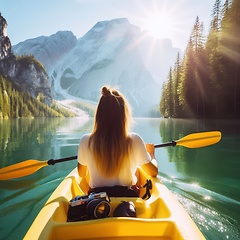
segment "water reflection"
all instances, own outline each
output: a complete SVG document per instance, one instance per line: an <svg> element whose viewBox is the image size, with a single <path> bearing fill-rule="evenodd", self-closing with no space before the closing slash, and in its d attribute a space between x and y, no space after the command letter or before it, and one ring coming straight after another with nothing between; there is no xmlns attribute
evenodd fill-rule
<svg viewBox="0 0 240 240"><path fill-rule="evenodd" d="M12 119L0 121L0 135L1 133L0 150L1 156L0 163L0 167L2 167L27 160L27 159L46 160L53 158L55 159L77 155L77 151L80 137L86 132L90 131L92 127L92 123L91 119L81 118L39 118L35 119ZM55 188L63 179L77 164L76 160L65 163L60 163L53 166L46 166L35 173L23 178L9 180L7 181L0 181L0 200L1 238L4 239L22 239L33 220L41 208Z"/></svg>
<svg viewBox="0 0 240 240"><path fill-rule="evenodd" d="M214 145L202 148L190 149L180 146L172 148L173 147L167 149L169 161L174 162L178 172L185 176L185 181L201 181L202 184L207 184L212 189L223 192L229 195L229 194L236 199L240 199L240 185L239 187L240 177L239 173L240 165L239 159L240 153L240 123L234 120L230 121L221 120L205 121L195 120L197 121L187 120L166 119L160 121L160 133L164 143L172 139L179 139L190 133L197 132L218 130L222 132L222 140L218 143Z"/></svg>
<svg viewBox="0 0 240 240"><path fill-rule="evenodd" d="M82 132L86 127L87 131L90 128L91 122L84 118L73 118L69 119L59 118L39 118L31 119L25 118L27 119L20 119L0 120L0 137L1 135L0 148L1 155L0 168L9 165L28 159L36 159L43 160L60 157L64 151L66 147L77 145ZM71 137L66 137L69 133L73 133ZM85 128L82 127L86 124Z"/></svg>

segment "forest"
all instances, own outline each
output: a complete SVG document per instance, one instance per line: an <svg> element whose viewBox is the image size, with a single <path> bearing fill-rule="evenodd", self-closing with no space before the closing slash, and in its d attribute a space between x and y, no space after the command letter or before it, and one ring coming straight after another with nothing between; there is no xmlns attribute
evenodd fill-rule
<svg viewBox="0 0 240 240"><path fill-rule="evenodd" d="M163 83L162 94L160 102L160 112L163 117L168 118L233 118L237 119L240 118L240 0L226 0L222 6L220 0L216 0L212 10L212 16L210 25L208 35L204 37L204 27L199 17L196 18L188 43L186 50L183 56L178 55L174 65L170 68L167 81Z"/></svg>
<svg viewBox="0 0 240 240"><path fill-rule="evenodd" d="M32 98L29 94L18 90L17 86L16 86L2 75L0 75L0 118L7 118L30 117L72 117L76 115L62 108L59 108L54 101L51 106L49 106L43 103L44 96L39 95L36 99Z"/></svg>

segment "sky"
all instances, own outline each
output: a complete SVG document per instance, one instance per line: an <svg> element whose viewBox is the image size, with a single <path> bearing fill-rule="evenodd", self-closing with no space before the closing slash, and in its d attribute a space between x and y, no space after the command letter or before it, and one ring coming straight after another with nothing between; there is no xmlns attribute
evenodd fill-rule
<svg viewBox="0 0 240 240"><path fill-rule="evenodd" d="M130 23L139 27L143 31L147 31L153 36L157 38L171 38L174 47L179 48L184 51L186 47L195 21L197 16L203 22L206 35L208 31L211 19L211 14L213 6L216 0L0 0L0 11L8 24L7 33L13 45L25 40L43 35L48 36L53 34L60 30L67 30L72 31L77 38L81 37L94 26L97 22L119 18L128 18Z"/></svg>

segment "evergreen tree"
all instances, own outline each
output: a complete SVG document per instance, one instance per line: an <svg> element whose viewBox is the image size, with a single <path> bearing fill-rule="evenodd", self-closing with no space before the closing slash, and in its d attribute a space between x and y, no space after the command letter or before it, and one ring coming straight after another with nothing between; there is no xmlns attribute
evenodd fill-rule
<svg viewBox="0 0 240 240"><path fill-rule="evenodd" d="M205 60L204 43L203 28L203 24L200 22L198 17L197 17L191 34L186 52L184 59L182 76L180 90L181 95L180 96L181 105L185 105L184 115L190 117L201 117L205 116L205 108L204 89L205 81L204 79L206 74L205 69Z"/></svg>
<svg viewBox="0 0 240 240"><path fill-rule="evenodd" d="M162 93L160 102L159 107L160 114L164 117L165 117L166 113L165 108L166 110L166 101L165 97L166 98L165 83L163 83L162 88Z"/></svg>
<svg viewBox="0 0 240 240"><path fill-rule="evenodd" d="M207 98L208 103L207 104L206 115L209 117L213 117L217 116L220 110L219 105L219 98L220 94L223 90L221 82L221 56L218 49L220 36L220 32L221 28L220 29L221 17L221 4L219 0L216 1L213 7L212 14L212 18L210 26L210 30L207 39L205 47L206 53L206 60L207 64L206 69L207 71L206 78L208 82L208 86L206 86L205 92L208 97Z"/></svg>
<svg viewBox="0 0 240 240"><path fill-rule="evenodd" d="M172 68L170 67L169 75L168 86L169 100L168 98L169 102L169 117L173 117L173 107L174 109L173 105L174 107L173 96L173 79Z"/></svg>
<svg viewBox="0 0 240 240"><path fill-rule="evenodd" d="M3 98L3 79L1 75L0 76L0 119L3 118L3 103L4 105Z"/></svg>
<svg viewBox="0 0 240 240"><path fill-rule="evenodd" d="M216 51L218 44L219 39L220 23L221 18L220 3L221 3L220 0L216 0L212 12L212 18L210 26L210 30L208 35L205 47L206 51L206 52L210 58L215 58L211 55Z"/></svg>
<svg viewBox="0 0 240 240"><path fill-rule="evenodd" d="M221 24L221 31L220 36L219 49L222 59L221 58L222 74L222 82L224 86L223 97L224 99L222 111L224 112L226 116L231 117L240 118L240 70L239 72L240 64L240 4L240 0L233 0L230 6L228 6L228 1L225 2L225 6L223 18Z"/></svg>
<svg viewBox="0 0 240 240"><path fill-rule="evenodd" d="M225 2L222 9L222 16L226 15L228 11L229 7L229 0L225 0Z"/></svg>
<svg viewBox="0 0 240 240"><path fill-rule="evenodd" d="M162 116L167 117L172 117L173 106L173 102L172 85L172 70L170 67L170 69L167 82L168 83L164 84L163 83L162 96L160 104L160 112Z"/></svg>
<svg viewBox="0 0 240 240"><path fill-rule="evenodd" d="M180 85L181 75L182 67L182 63L180 57L180 53L178 52L176 61L174 66L173 75L173 86L174 84L173 91L174 104L173 107L173 116L176 117L182 114L182 106L180 104L179 93L180 93L179 89Z"/></svg>

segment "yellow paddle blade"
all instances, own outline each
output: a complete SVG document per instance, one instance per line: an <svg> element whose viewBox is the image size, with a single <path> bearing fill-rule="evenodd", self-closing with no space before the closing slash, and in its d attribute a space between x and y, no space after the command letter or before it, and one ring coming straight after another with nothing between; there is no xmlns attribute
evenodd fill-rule
<svg viewBox="0 0 240 240"><path fill-rule="evenodd" d="M217 131L209 131L211 132L206 132L196 133L190 134L186 136L179 140L175 140L177 146L178 145L190 148L198 148L207 146L212 145L220 141L221 139L221 132Z"/></svg>
<svg viewBox="0 0 240 240"><path fill-rule="evenodd" d="M23 177L31 174L35 172L41 168L48 165L47 161L29 160L25 160L27 161L22 162L12 165L5 167L0 169L0 180L7 180L9 179Z"/></svg>

